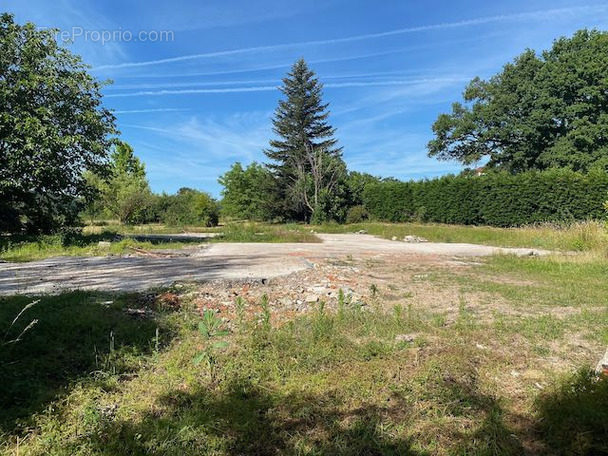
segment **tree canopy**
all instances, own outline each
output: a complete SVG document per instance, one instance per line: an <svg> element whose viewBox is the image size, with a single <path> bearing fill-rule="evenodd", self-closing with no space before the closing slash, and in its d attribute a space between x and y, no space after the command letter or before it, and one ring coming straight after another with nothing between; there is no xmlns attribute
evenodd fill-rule
<svg viewBox="0 0 608 456"><path fill-rule="evenodd" d="M531 50L527 50L505 66L501 72L488 80L474 78L463 92L464 103L453 103L451 114L441 114L433 125L435 138L428 143L429 155L445 160L454 159L466 164L472 164L484 159L488 160L487 166L514 172L564 167L579 171L587 171L593 168L608 168L608 32L580 30L571 38L561 38L555 41L551 49L538 54Z"/></svg>
<svg viewBox="0 0 608 456"><path fill-rule="evenodd" d="M21 25L15 23L13 15L0 14L0 230L11 231L26 229L37 232L50 231L60 226L73 223L79 212L81 198L87 193L87 185L82 172L86 170L100 174L107 173L107 155L111 145L110 135L116 134L115 119L111 112L102 106L102 83L88 73L88 68L79 57L59 45L55 39L53 30L40 30L32 23Z"/></svg>
<svg viewBox="0 0 608 456"><path fill-rule="evenodd" d="M337 139L334 138L335 130L328 122L329 113L327 104L322 103L322 85L304 60L300 59L293 66L291 70L283 80L283 84L280 89L286 98L279 101L273 120L273 130L277 138L270 141L270 148L265 151L266 156L273 161L269 166L275 176L280 200L284 202L284 209L295 218L306 220L313 218L318 221L335 217L334 210L346 177L346 167L342 159L342 148L337 146Z"/></svg>
<svg viewBox="0 0 608 456"><path fill-rule="evenodd" d="M110 157L109 168L110 172L107 178L93 174L89 182L99 191L93 200L94 203L101 202L103 208L110 212L112 216L116 217L123 223L134 224L149 221L152 217L153 196L148 181L144 165L134 153L133 147L121 140L115 140L113 150Z"/></svg>
<svg viewBox="0 0 608 456"><path fill-rule="evenodd" d="M252 163L245 168L237 161L228 171L219 178L219 183L223 186L222 195L222 211L228 216L240 219L261 220L270 220L279 215L277 211L278 202L276 196L276 186L271 173L268 168L256 162Z"/></svg>

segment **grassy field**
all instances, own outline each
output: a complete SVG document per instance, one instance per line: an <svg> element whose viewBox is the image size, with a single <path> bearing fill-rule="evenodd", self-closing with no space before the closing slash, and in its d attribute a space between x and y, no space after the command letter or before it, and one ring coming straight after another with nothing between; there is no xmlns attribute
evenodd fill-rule
<svg viewBox="0 0 608 456"><path fill-rule="evenodd" d="M417 272L410 281L392 279L371 289L362 305L343 297L285 321L272 309L273 295L246 304L235 298L227 323L192 299L192 289L162 290L146 295L111 295L80 292L42 298L10 327L15 316L35 298L15 297L0 301L0 385L0 451L14 455L226 455L230 454L357 455L395 454L437 455L605 454L608 450L608 380L597 380L589 371L608 342L608 259L598 250L578 255L555 255L544 258L493 257L476 266L457 270L428 268ZM415 286L432 293L453 290L459 296L457 306L426 306L418 293L403 293ZM34 320L38 321L16 343L10 343ZM378 275L384 266L368 263L371 273ZM135 309L150 309L138 317Z"/></svg>

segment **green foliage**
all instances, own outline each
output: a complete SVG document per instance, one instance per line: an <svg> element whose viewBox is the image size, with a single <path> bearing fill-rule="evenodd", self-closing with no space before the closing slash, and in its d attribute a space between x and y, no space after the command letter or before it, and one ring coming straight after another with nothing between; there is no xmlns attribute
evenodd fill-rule
<svg viewBox="0 0 608 456"><path fill-rule="evenodd" d="M162 195L159 199L157 210L159 219L164 223L171 226L194 225L202 225L208 227L217 226L219 219L219 205L209 194L188 188L182 188L174 195Z"/></svg>
<svg viewBox="0 0 608 456"><path fill-rule="evenodd" d="M206 341L204 348L197 354L193 360L194 365L204 364L208 370L213 381L215 379L217 360L217 352L228 347L229 343L224 340L217 340L218 338L227 336L231 333L228 330L222 329L222 321L213 310L208 309L203 311L203 318L198 327L199 332Z"/></svg>
<svg viewBox="0 0 608 456"><path fill-rule="evenodd" d="M97 190L96 194L90 199L88 212L91 218L102 216L106 214L116 217L123 223L131 225L160 221L170 226L197 225L203 225L209 227L217 225L219 220L219 206L213 198L206 193L187 188L182 188L174 195L156 195L151 192L145 171L145 167L135 155L133 149L123 141L114 140L115 147L112 156L110 175L105 179L97 175L90 173L86 175L89 184Z"/></svg>
<svg viewBox="0 0 608 456"><path fill-rule="evenodd" d="M0 230L14 232L25 230L32 232L49 232L76 222L79 214L82 198L88 194L88 188L82 174L86 170L104 175L107 168L107 156L111 143L108 136L116 133L114 116L101 105L103 84L87 73L88 68L79 57L57 44L53 30L41 30L31 23L23 25L16 24L12 15L5 13L0 15L0 199Z"/></svg>
<svg viewBox="0 0 608 456"><path fill-rule="evenodd" d="M110 215L119 219L121 223L132 224L138 224L150 222L155 220L155 198L150 189L145 170L145 166L134 153L133 148L124 141L114 140L110 164L110 173L106 177L91 173L84 175L90 186L97 191L89 198L88 212L91 217L98 216L107 211Z"/></svg>
<svg viewBox="0 0 608 456"><path fill-rule="evenodd" d="M551 49L538 54L529 49L506 65L500 73L486 81L475 77L464 91L464 103L454 103L451 114L441 114L432 127L436 136L428 145L429 155L444 159L455 159L467 164L474 163L485 157L489 158L488 167L517 172L562 167L585 171L595 168L605 169L608 164L608 105L606 94L608 87L608 32L580 30L571 38L561 38L555 41Z"/></svg>
<svg viewBox="0 0 608 456"><path fill-rule="evenodd" d="M223 188L222 193L222 212L227 216L242 219L262 221L269 221L280 215L276 209L280 204L277 198L275 183L272 173L264 166L254 162L245 168L237 161L227 172L218 179Z"/></svg>
<svg viewBox="0 0 608 456"><path fill-rule="evenodd" d="M222 337L228 335L229 331L221 329L222 321L216 314L214 311L206 309L203 313L203 318L198 327L200 333L205 339L209 339L217 337Z"/></svg>
<svg viewBox="0 0 608 456"><path fill-rule="evenodd" d="M380 179L367 173L362 173L355 171L348 172L347 183L349 198L349 202L351 206L356 206L363 205L364 200L363 199L364 192L366 187L373 184L378 183Z"/></svg>
<svg viewBox="0 0 608 456"><path fill-rule="evenodd" d="M313 219L318 222L345 217L337 211L344 206L340 203L347 174L345 165L342 159L342 148L337 147L337 139L334 138L335 130L327 121L329 116L328 105L322 103L322 85L303 59L299 59L293 66L290 73L283 79L283 85L280 89L286 98L279 101L273 120L273 130L279 138L270 141L270 148L265 150L265 154L272 162L269 166L273 173L277 188L277 192L287 218L306 221Z"/></svg>
<svg viewBox="0 0 608 456"><path fill-rule="evenodd" d="M543 393L537 401L542 425L541 430L548 441L554 442L555 454L606 454L608 447L605 438L608 433L608 380L604 377L598 379L594 372L584 369L555 385L551 391Z"/></svg>
<svg viewBox="0 0 608 456"><path fill-rule="evenodd" d="M369 218L369 214L366 208L362 205L357 205L349 208L346 216L346 220L345 220L347 224L360 223L368 219Z"/></svg>
<svg viewBox="0 0 608 456"><path fill-rule="evenodd" d="M565 169L541 172L532 171L515 175L507 173L487 173L481 176L450 176L417 182L385 182L369 186L364 193L365 207L374 219L393 222L404 222L422 218L426 221L451 224L486 225L506 227L545 222L569 222L578 220L599 219L603 217L603 203L608 187L608 174L599 170L584 174Z"/></svg>

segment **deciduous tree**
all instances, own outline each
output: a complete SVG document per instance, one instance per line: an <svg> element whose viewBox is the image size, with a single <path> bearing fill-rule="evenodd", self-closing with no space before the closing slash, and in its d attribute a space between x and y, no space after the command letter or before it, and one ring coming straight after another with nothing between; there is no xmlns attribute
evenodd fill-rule
<svg viewBox="0 0 608 456"><path fill-rule="evenodd" d="M52 30L39 30L32 22L20 26L11 14L0 14L0 231L18 231L24 229L35 232L46 232L74 223L79 213L81 200L88 188L82 174L86 170L105 175L111 135L116 134L115 119L109 110L103 107L101 91L103 84L88 73L88 67L80 58L58 44Z"/></svg>
<svg viewBox="0 0 608 456"><path fill-rule="evenodd" d="M608 167L608 43L608 32L580 30L571 38L561 38L555 41L551 49L538 54L529 49L506 65L500 73L486 81L479 78L473 79L464 92L464 103L454 103L451 114L441 114L433 126L435 137L428 145L429 155L444 159L454 159L468 165L483 159L489 160L487 167L516 172L562 167L583 171Z"/></svg>

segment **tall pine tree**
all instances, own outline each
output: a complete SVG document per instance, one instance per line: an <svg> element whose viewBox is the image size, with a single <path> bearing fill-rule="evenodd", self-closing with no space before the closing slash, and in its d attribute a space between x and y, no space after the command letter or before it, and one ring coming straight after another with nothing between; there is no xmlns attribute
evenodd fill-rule
<svg viewBox="0 0 608 456"><path fill-rule="evenodd" d="M278 138L270 141L270 148L265 151L266 156L273 161L269 166L275 177L280 197L285 205L284 210L288 216L305 221L322 221L333 218L339 218L340 200L346 174L346 167L342 159L342 148L337 146L337 141L334 137L335 130L327 121L329 116L328 105L322 102L322 85L304 60L300 59L293 66L291 70L283 80L283 85L280 89L286 98L280 100L273 119L273 130Z"/></svg>

